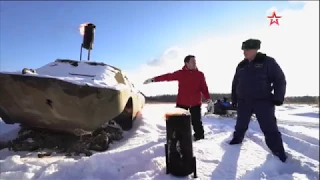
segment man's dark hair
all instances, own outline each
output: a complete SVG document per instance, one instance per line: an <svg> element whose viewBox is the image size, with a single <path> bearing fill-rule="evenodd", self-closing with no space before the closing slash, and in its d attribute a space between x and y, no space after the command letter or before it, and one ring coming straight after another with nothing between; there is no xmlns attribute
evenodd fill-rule
<svg viewBox="0 0 320 180"><path fill-rule="evenodd" d="M190 58L195 58L195 56L193 55L189 55L184 58L184 63L190 63L188 62L192 59Z"/></svg>

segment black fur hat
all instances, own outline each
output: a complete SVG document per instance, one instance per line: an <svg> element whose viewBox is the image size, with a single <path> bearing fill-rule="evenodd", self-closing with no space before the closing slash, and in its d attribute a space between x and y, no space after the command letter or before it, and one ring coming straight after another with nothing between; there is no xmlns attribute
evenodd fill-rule
<svg viewBox="0 0 320 180"><path fill-rule="evenodd" d="M255 49L259 50L260 49L261 41L257 39L249 39L247 40L242 43L242 47L241 48L242 50Z"/></svg>

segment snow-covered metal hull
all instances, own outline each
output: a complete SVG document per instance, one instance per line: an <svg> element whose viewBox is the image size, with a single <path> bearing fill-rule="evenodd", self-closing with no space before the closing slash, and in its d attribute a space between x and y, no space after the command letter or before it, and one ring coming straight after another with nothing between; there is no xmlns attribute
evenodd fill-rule
<svg viewBox="0 0 320 180"><path fill-rule="evenodd" d="M113 119L121 125L125 131L132 128L132 121L142 109L145 102L144 97L138 92L136 92L129 88L116 89L79 84L76 84L52 77L43 77L31 75L16 74L0 73L0 116L6 124L19 123L26 126L45 128L53 130L68 132L78 135L96 130L104 124Z"/></svg>

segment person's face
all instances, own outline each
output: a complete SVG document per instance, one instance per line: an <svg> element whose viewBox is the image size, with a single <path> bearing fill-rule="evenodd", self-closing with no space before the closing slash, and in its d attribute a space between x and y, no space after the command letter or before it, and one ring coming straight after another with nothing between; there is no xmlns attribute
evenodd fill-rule
<svg viewBox="0 0 320 180"><path fill-rule="evenodd" d="M257 54L257 50L253 49L244 49L243 52L245 59L251 59L249 60L253 59L253 57Z"/></svg>
<svg viewBox="0 0 320 180"><path fill-rule="evenodd" d="M189 62L186 63L187 68L191 70L196 69L196 59L195 58L191 58L189 61Z"/></svg>

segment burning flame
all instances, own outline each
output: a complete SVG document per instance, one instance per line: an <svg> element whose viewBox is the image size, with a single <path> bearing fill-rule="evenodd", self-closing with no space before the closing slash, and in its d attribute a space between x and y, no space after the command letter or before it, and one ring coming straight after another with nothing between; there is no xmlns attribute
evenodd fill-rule
<svg viewBox="0 0 320 180"><path fill-rule="evenodd" d="M90 23L84 23L79 26L79 30L81 35L84 36L85 26L86 26Z"/></svg>

